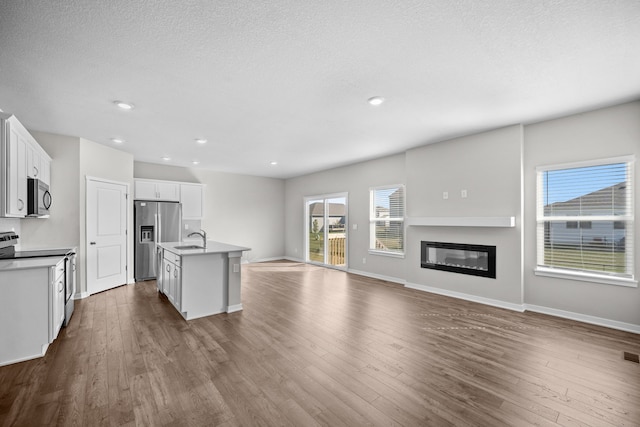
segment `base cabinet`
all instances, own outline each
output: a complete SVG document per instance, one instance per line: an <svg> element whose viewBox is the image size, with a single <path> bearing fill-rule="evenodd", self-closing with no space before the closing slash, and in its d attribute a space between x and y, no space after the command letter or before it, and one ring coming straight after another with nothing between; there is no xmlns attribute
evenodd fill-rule
<svg viewBox="0 0 640 427"><path fill-rule="evenodd" d="M168 251L164 251L164 254L162 268L162 291L175 308L179 311L181 311L182 292L182 282L181 257Z"/></svg>
<svg viewBox="0 0 640 427"><path fill-rule="evenodd" d="M56 339L63 324L65 315L64 296L64 258L54 265L49 264L32 267L0 270L0 325L4 325L0 330L0 366L6 365L44 356L49 345Z"/></svg>
<svg viewBox="0 0 640 427"><path fill-rule="evenodd" d="M65 318L65 308L64 304L65 293L64 258L54 267L50 267L50 286L49 299L50 303L49 336L49 343L53 342L57 337Z"/></svg>

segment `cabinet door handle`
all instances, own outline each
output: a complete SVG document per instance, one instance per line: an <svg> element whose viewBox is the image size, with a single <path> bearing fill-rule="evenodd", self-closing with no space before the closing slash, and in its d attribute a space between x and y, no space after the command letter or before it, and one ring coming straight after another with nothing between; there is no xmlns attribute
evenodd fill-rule
<svg viewBox="0 0 640 427"><path fill-rule="evenodd" d="M18 201L20 204L18 208L19 211L22 211L24 208L24 201L22 199L18 199Z"/></svg>
<svg viewBox="0 0 640 427"><path fill-rule="evenodd" d="M96 242L90 242L90 245L96 245Z"/></svg>
<svg viewBox="0 0 640 427"><path fill-rule="evenodd" d="M174 270L174 277L177 278L177 270L178 269Z"/></svg>
<svg viewBox="0 0 640 427"><path fill-rule="evenodd" d="M39 172L37 167L34 166L33 168L34 170L34 177L38 175L38 171Z"/></svg>
<svg viewBox="0 0 640 427"><path fill-rule="evenodd" d="M170 272L170 267L168 264L166 267L166 271L169 272Z"/></svg>
<svg viewBox="0 0 640 427"><path fill-rule="evenodd" d="M61 280L59 283L59 287L58 291L59 293L63 291L64 288L63 283Z"/></svg>

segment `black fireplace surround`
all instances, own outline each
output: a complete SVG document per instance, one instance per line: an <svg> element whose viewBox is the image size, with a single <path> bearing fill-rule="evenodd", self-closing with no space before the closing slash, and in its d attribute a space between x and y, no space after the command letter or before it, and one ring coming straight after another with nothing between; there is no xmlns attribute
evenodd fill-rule
<svg viewBox="0 0 640 427"><path fill-rule="evenodd" d="M421 241L421 267L426 268L484 277L492 278L496 279L496 246L490 246L437 242L425 241Z"/></svg>

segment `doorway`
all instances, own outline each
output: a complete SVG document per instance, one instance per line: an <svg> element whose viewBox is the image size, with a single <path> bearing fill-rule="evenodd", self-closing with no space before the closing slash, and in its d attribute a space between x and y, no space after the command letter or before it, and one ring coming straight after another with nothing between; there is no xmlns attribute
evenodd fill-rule
<svg viewBox="0 0 640 427"><path fill-rule="evenodd" d="M86 239L87 291L90 295L96 293L122 285L127 283L127 196L129 188L129 184L87 177L86 186Z"/></svg>
<svg viewBox="0 0 640 427"><path fill-rule="evenodd" d="M306 239L305 246L306 262L346 270L348 265L348 214L347 193L309 197L305 198L305 233Z"/></svg>

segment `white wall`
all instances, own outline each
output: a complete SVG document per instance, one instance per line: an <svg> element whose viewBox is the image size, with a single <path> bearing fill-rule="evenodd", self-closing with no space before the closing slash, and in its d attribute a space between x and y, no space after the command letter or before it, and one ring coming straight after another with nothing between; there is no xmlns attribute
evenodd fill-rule
<svg viewBox="0 0 640 427"><path fill-rule="evenodd" d="M535 198L536 184L535 167L540 166L628 155L636 155L635 182L635 268L636 280L640 269L640 208L640 174L637 163L640 158L640 101L621 105L531 125L525 127L524 163L525 203L525 260L524 264L525 300L527 304L620 322L640 326L640 289L554 278L535 276L533 272L536 264L536 237Z"/></svg>
<svg viewBox="0 0 640 427"><path fill-rule="evenodd" d="M405 154L391 156L290 179L286 181L285 215L287 224L285 234L286 254L288 258L305 260L304 250L305 246L304 233L305 228L304 209L304 197L312 196L348 192L348 251L349 269L402 282L405 275L405 260L397 258L369 254L369 189L376 186L405 184ZM353 224L357 224L357 230L353 230ZM365 257L367 262L363 263Z"/></svg>
<svg viewBox="0 0 640 427"><path fill-rule="evenodd" d="M252 262L283 257L284 251L285 219L284 205L284 180L210 171L206 170L135 162L134 173L136 178L156 179L200 183L205 184L205 217L201 223L203 229L207 231L209 239L247 247L252 249L243 254L243 261Z"/></svg>

